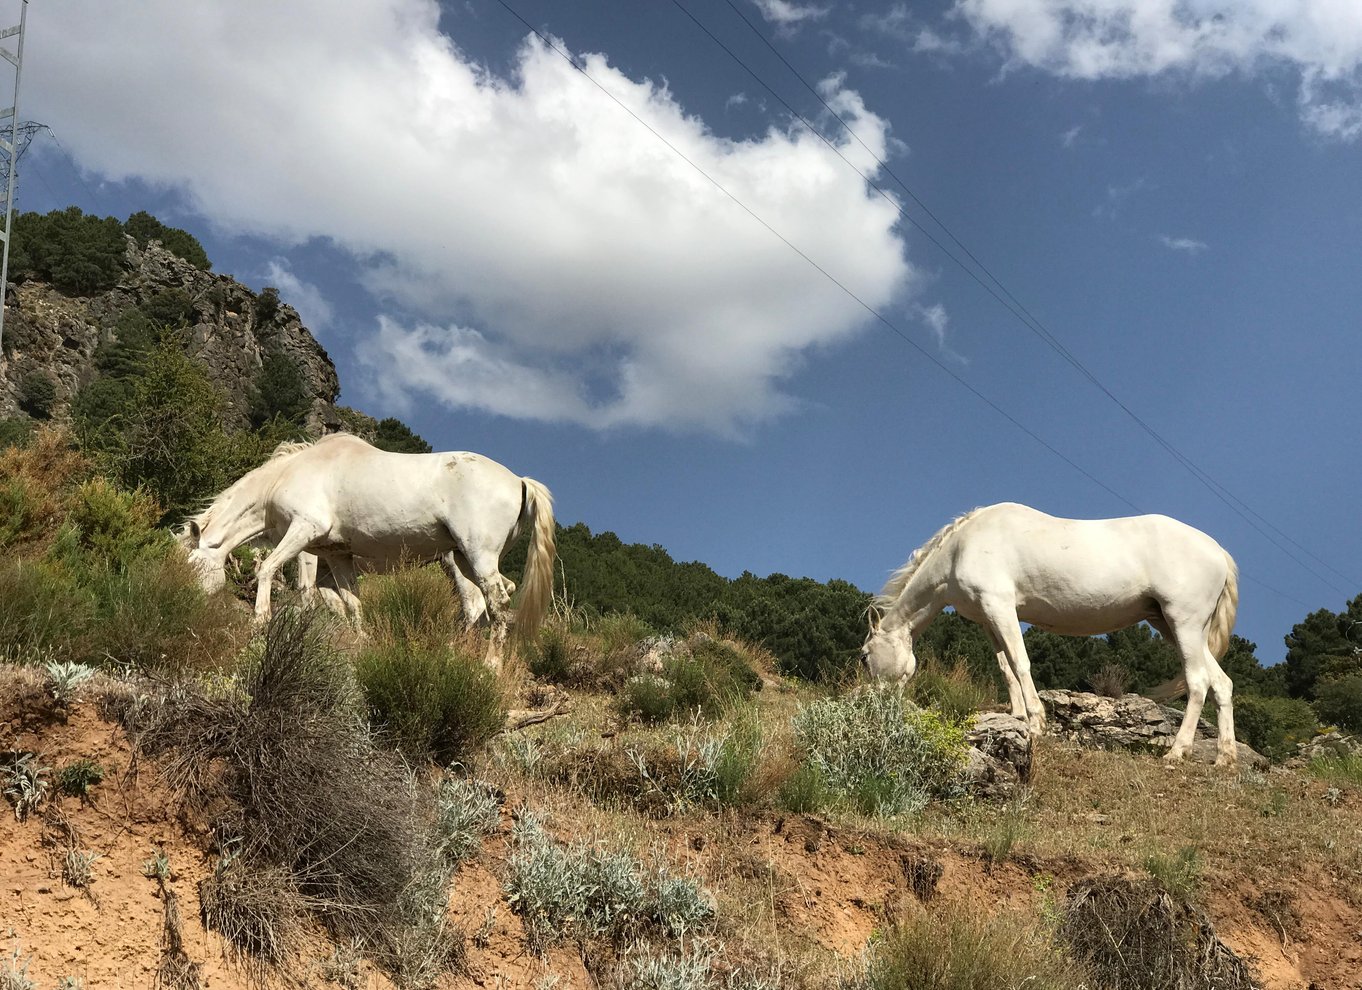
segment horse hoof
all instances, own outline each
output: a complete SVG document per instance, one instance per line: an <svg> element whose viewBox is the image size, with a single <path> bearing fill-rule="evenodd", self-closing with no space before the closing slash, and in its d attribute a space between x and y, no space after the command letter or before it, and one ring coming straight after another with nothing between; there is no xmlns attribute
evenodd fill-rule
<svg viewBox="0 0 1362 990"><path fill-rule="evenodd" d="M1185 751L1174 749L1164 755L1163 759L1167 764L1179 763L1183 758Z"/></svg>

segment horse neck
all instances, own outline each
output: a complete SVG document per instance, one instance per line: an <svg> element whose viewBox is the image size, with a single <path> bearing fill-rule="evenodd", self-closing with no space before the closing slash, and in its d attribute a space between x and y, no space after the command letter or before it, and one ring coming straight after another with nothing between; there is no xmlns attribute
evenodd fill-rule
<svg viewBox="0 0 1362 990"><path fill-rule="evenodd" d="M906 627L910 633L920 631L946 606L946 573L950 561L939 545L917 567L898 595L886 610L881 626L887 631L900 627Z"/></svg>
<svg viewBox="0 0 1362 990"><path fill-rule="evenodd" d="M203 531L200 546L218 549L228 554L238 546L263 532L266 528L264 505L260 499L251 497L242 491L233 491L210 507L210 523Z"/></svg>

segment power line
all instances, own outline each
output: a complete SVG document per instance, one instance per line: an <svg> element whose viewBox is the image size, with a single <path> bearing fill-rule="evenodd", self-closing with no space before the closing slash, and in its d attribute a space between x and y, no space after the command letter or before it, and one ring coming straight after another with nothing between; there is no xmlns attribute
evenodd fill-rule
<svg viewBox="0 0 1362 990"><path fill-rule="evenodd" d="M496 1L550 49L562 58L585 78L731 201L860 306L877 321L1015 427L1123 504L1138 513L1144 510L1092 474L1017 419L914 340L878 310L869 304L781 233L677 147L588 72L585 66L575 60L532 24L505 0ZM1304 607L1310 605L1245 574L1246 579Z"/></svg>
<svg viewBox="0 0 1362 990"><path fill-rule="evenodd" d="M970 267L902 207L872 177L853 162L810 121L779 94L679 0L671 2L731 58L897 210L902 218L913 226L1043 342L1095 386L1197 480L1269 542L1309 574L1345 596L1350 593L1299 558L1271 534L1278 536L1342 580L1354 584L1353 578L1345 575L1265 518L1166 439L1113 392L1042 323L1016 297L934 213L868 144L863 140L814 85L809 82L731 0L725 0L729 7L821 104L853 140L857 142L979 271Z"/></svg>

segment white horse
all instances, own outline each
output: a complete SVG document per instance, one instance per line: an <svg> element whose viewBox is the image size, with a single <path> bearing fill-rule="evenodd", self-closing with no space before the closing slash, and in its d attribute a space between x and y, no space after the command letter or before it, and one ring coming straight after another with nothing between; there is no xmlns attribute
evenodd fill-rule
<svg viewBox="0 0 1362 990"><path fill-rule="evenodd" d="M326 559L343 599L354 594L354 557L390 560L407 553L418 559L451 556L452 565L481 592L491 631L487 661L497 667L509 625L509 583L499 573L500 556L524 524L532 524L533 532L515 625L518 636L528 637L537 629L551 599L555 548L551 495L539 481L517 476L496 462L471 452L413 454L384 452L351 435L334 433L317 441L282 444L269 459L220 494L204 511L188 521L182 535L205 590L223 587L225 558L239 544L263 535L276 545L257 568L256 618L268 620L273 577L284 564L304 550Z"/></svg>
<svg viewBox="0 0 1362 990"><path fill-rule="evenodd" d="M1238 603L1237 567L1228 553L1206 534L1166 516L1150 515L1102 520L1075 520L1053 517L1021 504L1004 503L972 510L941 529L892 575L871 608L870 630L861 658L874 676L904 681L916 671L913 640L946 605L987 629L1008 686L1012 714L1026 719L1033 733L1044 729L1044 711L1034 685L1019 621L1065 635L1099 635L1145 621L1176 645L1182 658L1188 691L1187 709L1167 758L1179 760L1190 747L1208 688L1213 691L1219 713L1217 765L1233 765L1236 755L1230 680L1218 663L1228 647Z"/></svg>
<svg viewBox="0 0 1362 990"><path fill-rule="evenodd" d="M359 603L352 587L338 578L328 563L324 571L319 570L320 557L305 551L298 554L298 589L305 604L318 598L337 615L359 617ZM450 580L459 599L465 628L470 629L487 622L486 600L476 584L462 574L452 551L439 557L438 562ZM356 573L385 574L409 564L428 564L430 560L413 560L409 555L395 558L377 559L351 557L351 564ZM516 583L503 577L507 599L514 594Z"/></svg>

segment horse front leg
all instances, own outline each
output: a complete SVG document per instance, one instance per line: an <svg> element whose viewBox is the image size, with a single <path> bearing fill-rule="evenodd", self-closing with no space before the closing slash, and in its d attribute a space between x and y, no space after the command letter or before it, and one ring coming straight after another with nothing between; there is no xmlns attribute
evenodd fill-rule
<svg viewBox="0 0 1362 990"><path fill-rule="evenodd" d="M257 592L255 606L255 619L258 624L268 623L271 613L271 596L273 579L280 569L321 535L321 529L314 524L296 518L291 522L284 536L266 556L257 569Z"/></svg>
<svg viewBox="0 0 1362 990"><path fill-rule="evenodd" d="M1026 707L1024 695L1020 683L1014 674L1006 651L993 633L989 630L989 637L995 651L995 657L1007 687L1011 716L1025 720L1026 716Z"/></svg>
<svg viewBox="0 0 1362 990"><path fill-rule="evenodd" d="M996 642L1000 642L1021 696L1024 713L1030 732L1037 736L1043 733L1046 719L1043 704L1039 698L1030 671L1030 664L1015 607L998 601L986 601L981 603L988 630Z"/></svg>

